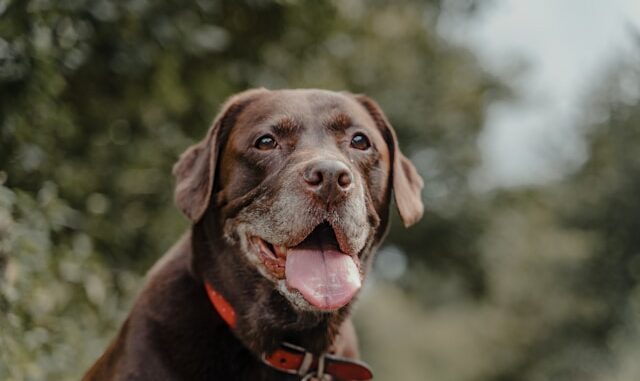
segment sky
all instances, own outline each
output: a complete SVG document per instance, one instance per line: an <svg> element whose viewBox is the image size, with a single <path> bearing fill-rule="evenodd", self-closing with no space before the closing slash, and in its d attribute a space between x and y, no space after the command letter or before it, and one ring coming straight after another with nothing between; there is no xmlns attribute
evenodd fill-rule
<svg viewBox="0 0 640 381"><path fill-rule="evenodd" d="M498 102L489 108L486 123L478 143L483 156L483 164L473 177L472 185L481 190L504 186L508 187L544 183L559 179L585 161L586 153L580 131L576 125L580 120L588 93L595 88L606 69L619 55L633 51L633 30L640 35L640 0L496 0L482 3L481 11L470 19L458 16L456 12L446 12L456 6L456 0L445 3L445 16L439 21L438 30L443 37L472 49L486 70L507 79L514 87L518 96L516 101Z"/></svg>

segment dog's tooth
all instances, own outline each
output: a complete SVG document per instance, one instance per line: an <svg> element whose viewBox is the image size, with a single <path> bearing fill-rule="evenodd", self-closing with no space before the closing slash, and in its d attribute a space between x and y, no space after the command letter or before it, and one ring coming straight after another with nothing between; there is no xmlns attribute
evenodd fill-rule
<svg viewBox="0 0 640 381"><path fill-rule="evenodd" d="M286 246L278 245L274 245L275 250L277 255L280 257L285 257L287 252L287 250Z"/></svg>

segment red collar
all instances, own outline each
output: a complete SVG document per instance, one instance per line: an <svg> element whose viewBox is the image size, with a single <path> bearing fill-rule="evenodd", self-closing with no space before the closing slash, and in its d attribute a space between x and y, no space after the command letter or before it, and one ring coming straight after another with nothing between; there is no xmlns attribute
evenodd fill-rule
<svg viewBox="0 0 640 381"><path fill-rule="evenodd" d="M232 328L236 328L237 321L235 311L226 299L220 294L207 282L205 282L205 287L209 298L215 309L224 321Z"/></svg>
<svg viewBox="0 0 640 381"><path fill-rule="evenodd" d="M318 356L311 353L300 347L285 342L276 350L270 354L263 353L261 357L263 363L283 373L297 375L306 380L313 376L317 379L322 380L324 375L329 375L341 380L369 380L373 378L372 372L366 364L359 361L324 353ZM212 287L209 283L205 282L205 286L208 297L221 318L233 329L238 325L235 311L228 301Z"/></svg>

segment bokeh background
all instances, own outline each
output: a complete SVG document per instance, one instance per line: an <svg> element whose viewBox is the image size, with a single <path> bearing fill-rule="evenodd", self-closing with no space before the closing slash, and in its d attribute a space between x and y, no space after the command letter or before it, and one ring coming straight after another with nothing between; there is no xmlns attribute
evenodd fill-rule
<svg viewBox="0 0 640 381"><path fill-rule="evenodd" d="M97 358L121 324L147 270L189 225L172 204L171 165L186 147L202 137L225 97L250 87L315 87L366 93L379 101L398 132L404 149L425 179L425 219L407 231L396 219L355 312L364 358L373 365L379 380L488 381L636 381L640 379L640 32L640 9L630 1L476 1L464 0L396 1L136 0L0 0L0 380L75 380Z"/></svg>

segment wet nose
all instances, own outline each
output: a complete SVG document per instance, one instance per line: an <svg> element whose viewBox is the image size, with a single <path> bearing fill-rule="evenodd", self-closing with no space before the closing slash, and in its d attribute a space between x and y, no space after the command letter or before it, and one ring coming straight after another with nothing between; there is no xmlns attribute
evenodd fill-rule
<svg viewBox="0 0 640 381"><path fill-rule="evenodd" d="M310 190L318 196L326 203L333 203L346 194L350 190L353 179L353 175L345 163L337 160L321 160L310 163L305 169L303 173L303 178L309 190Z"/></svg>

